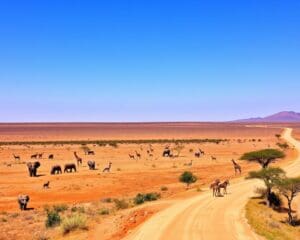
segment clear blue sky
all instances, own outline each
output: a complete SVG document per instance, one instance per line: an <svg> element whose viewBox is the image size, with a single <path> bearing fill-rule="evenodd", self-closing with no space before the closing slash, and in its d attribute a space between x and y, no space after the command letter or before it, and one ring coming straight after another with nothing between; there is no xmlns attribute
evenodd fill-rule
<svg viewBox="0 0 300 240"><path fill-rule="evenodd" d="M300 1L239 1L158 1L154 0L148 1L78 1L72 0L26 1L2 0L0 4L0 81L1 85L0 104L0 122L11 121L23 122L30 121L215 121L267 115L282 110L300 110Z"/></svg>

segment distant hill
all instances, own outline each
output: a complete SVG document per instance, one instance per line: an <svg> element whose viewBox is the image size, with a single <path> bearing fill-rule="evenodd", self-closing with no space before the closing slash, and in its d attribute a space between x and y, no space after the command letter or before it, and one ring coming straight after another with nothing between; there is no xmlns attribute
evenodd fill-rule
<svg viewBox="0 0 300 240"><path fill-rule="evenodd" d="M277 122L300 122L300 113L297 113L293 111L283 111L269 116L263 117L259 117L246 119L242 119L233 121L234 122L247 122L251 123L262 122L268 122L272 123Z"/></svg>

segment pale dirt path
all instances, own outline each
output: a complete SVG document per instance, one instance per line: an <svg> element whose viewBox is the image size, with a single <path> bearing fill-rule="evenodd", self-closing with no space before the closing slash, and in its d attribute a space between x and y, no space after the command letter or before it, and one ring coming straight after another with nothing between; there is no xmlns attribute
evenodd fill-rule
<svg viewBox="0 0 300 240"><path fill-rule="evenodd" d="M233 184L229 187L229 194L224 197L213 198L211 191L206 191L198 196L183 200L160 212L155 215L123 239L130 240L221 240L255 240L262 239L253 232L247 223L244 214L244 208L249 198L254 195L254 189L258 186L262 186L261 182L257 180L245 180L241 182ZM287 172L289 176L296 176L300 174L300 157L296 157L298 158L290 165L284 168ZM292 129L285 129L283 136L284 139L291 144L300 152L300 142L296 141L291 135Z"/></svg>

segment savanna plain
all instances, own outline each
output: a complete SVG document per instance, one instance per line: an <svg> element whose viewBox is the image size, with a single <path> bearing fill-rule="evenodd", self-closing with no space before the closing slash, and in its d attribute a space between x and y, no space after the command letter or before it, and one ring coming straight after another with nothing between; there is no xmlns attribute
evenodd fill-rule
<svg viewBox="0 0 300 240"><path fill-rule="evenodd" d="M260 166L239 159L246 152L269 148L279 148L277 143L285 143L277 137L286 125L280 124L258 125L250 125L234 123L118 123L112 124L84 123L56 124L0 124L0 239L6 240L15 239L121 239L125 237L153 215L180 200L198 195L215 179L228 179L232 182L242 181L249 171L258 170ZM197 181L188 188L178 180L183 171L190 171L197 177ZM273 166L284 166L293 161L298 153L291 147L285 150L286 158L276 162ZM26 211L20 211L17 199L20 194L31 196ZM36 177L29 177L27 162L40 162ZM300 124L290 124L295 138L300 139ZM71 163L76 165L76 172L64 172L64 165ZM236 174L233 167L232 158L242 167L242 174ZM54 164L62 167L62 174L49 174ZM95 161L95 169L90 170L87 161ZM169 154L162 156L165 149L169 150Z"/></svg>

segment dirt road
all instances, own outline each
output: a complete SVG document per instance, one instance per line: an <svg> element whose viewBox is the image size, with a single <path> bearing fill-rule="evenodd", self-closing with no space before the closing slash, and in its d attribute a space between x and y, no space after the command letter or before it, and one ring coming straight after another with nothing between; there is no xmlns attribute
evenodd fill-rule
<svg viewBox="0 0 300 240"><path fill-rule="evenodd" d="M260 181L256 180L244 180L229 186L229 194L224 197L213 198L212 193L208 190L198 196L184 200L182 200L161 212L151 218L125 238L127 240L203 240L256 240L261 238L255 234L247 223L244 214L244 207L250 197L254 195L253 190L258 186L262 185ZM300 173L300 156L293 163L285 168L289 176L295 176ZM292 129L285 129L283 136L284 139L300 151L300 142L296 141L291 135Z"/></svg>

